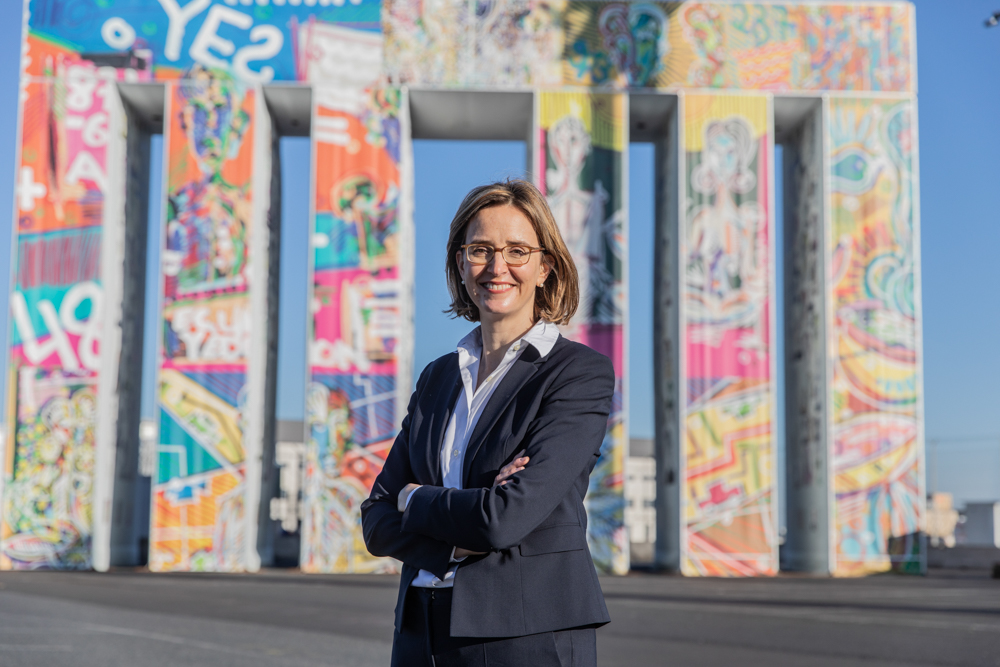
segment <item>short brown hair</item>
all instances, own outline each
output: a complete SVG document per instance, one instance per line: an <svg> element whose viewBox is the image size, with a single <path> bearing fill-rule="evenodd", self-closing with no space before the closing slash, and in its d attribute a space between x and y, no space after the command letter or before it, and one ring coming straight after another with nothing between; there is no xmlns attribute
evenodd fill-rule
<svg viewBox="0 0 1000 667"><path fill-rule="evenodd" d="M517 207L530 221L550 263L552 276L536 291L534 316L558 324L568 324L579 304L578 274L573 260L563 240L552 213L542 193L530 182L520 179L509 179L476 187L467 194L451 222L447 250L446 275L452 302L447 312L474 322L480 321L479 310L466 291L455 259L464 243L467 227L482 209L507 205Z"/></svg>

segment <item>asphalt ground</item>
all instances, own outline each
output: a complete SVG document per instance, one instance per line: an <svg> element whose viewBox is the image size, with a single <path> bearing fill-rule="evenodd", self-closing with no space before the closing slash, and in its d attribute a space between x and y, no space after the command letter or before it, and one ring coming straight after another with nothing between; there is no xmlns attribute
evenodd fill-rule
<svg viewBox="0 0 1000 667"><path fill-rule="evenodd" d="M24 572L0 572L0 667L227 666L363 667L388 665L397 577L363 576L316 576L276 570L252 575L191 574ZM989 579L989 572L932 573L929 577L884 576L847 580L788 577L737 580L695 579L647 574L601 579L613 622L597 632L601 666L761 666L778 667L973 665L1000 665L1000 580Z"/></svg>

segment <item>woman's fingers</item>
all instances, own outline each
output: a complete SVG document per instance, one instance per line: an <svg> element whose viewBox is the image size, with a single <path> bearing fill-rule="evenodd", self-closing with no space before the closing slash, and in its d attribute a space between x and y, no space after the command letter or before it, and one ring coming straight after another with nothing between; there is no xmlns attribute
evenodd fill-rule
<svg viewBox="0 0 1000 667"><path fill-rule="evenodd" d="M521 450L510 463L502 467L495 479L495 485L501 486L506 484L508 480L511 476L524 469L531 458L524 455L526 450Z"/></svg>
<svg viewBox="0 0 1000 667"><path fill-rule="evenodd" d="M518 472L524 469L524 465L517 465L511 464L501 469L500 473L497 476L497 481L505 479Z"/></svg>
<svg viewBox="0 0 1000 667"><path fill-rule="evenodd" d="M478 552L456 547L454 551L454 558L459 559L464 558L469 556L484 555L486 552Z"/></svg>
<svg viewBox="0 0 1000 667"><path fill-rule="evenodd" d="M505 480L520 471L524 469L523 467L518 467L513 469L508 469L502 470L500 474L497 477L496 481L500 481Z"/></svg>

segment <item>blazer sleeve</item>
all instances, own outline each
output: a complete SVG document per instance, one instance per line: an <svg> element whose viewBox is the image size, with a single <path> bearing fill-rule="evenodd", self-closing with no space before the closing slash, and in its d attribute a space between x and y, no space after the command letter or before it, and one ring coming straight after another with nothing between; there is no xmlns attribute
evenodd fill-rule
<svg viewBox="0 0 1000 667"><path fill-rule="evenodd" d="M406 484L417 481L409 464L409 440L410 426L417 400L426 381L429 369L425 369L409 402L407 413L381 472L376 478L369 498L362 503L361 510L363 534L367 549L373 556L388 556L430 572L443 579L451 564L452 546L438 539L401 529L402 515L397 508L397 496Z"/></svg>
<svg viewBox="0 0 1000 667"><path fill-rule="evenodd" d="M550 387L526 433L523 444L530 462L505 485L461 490L424 485L412 493L408 507L402 515L402 529L474 551L493 551L515 547L547 517L570 491L571 487L599 454L606 430L615 384L613 366L607 357L594 353L568 363Z"/></svg>

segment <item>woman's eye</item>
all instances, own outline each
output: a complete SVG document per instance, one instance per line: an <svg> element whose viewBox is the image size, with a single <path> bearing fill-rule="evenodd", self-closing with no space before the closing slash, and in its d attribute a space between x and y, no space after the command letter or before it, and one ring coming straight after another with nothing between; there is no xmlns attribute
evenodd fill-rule
<svg viewBox="0 0 1000 667"><path fill-rule="evenodd" d="M473 256L478 258L479 257L486 257L488 253L488 249L486 247L478 246L479 247L474 247L470 249Z"/></svg>
<svg viewBox="0 0 1000 667"><path fill-rule="evenodd" d="M518 259L522 259L528 254L528 250L526 248L518 247L513 247L508 249L508 254L514 258Z"/></svg>

